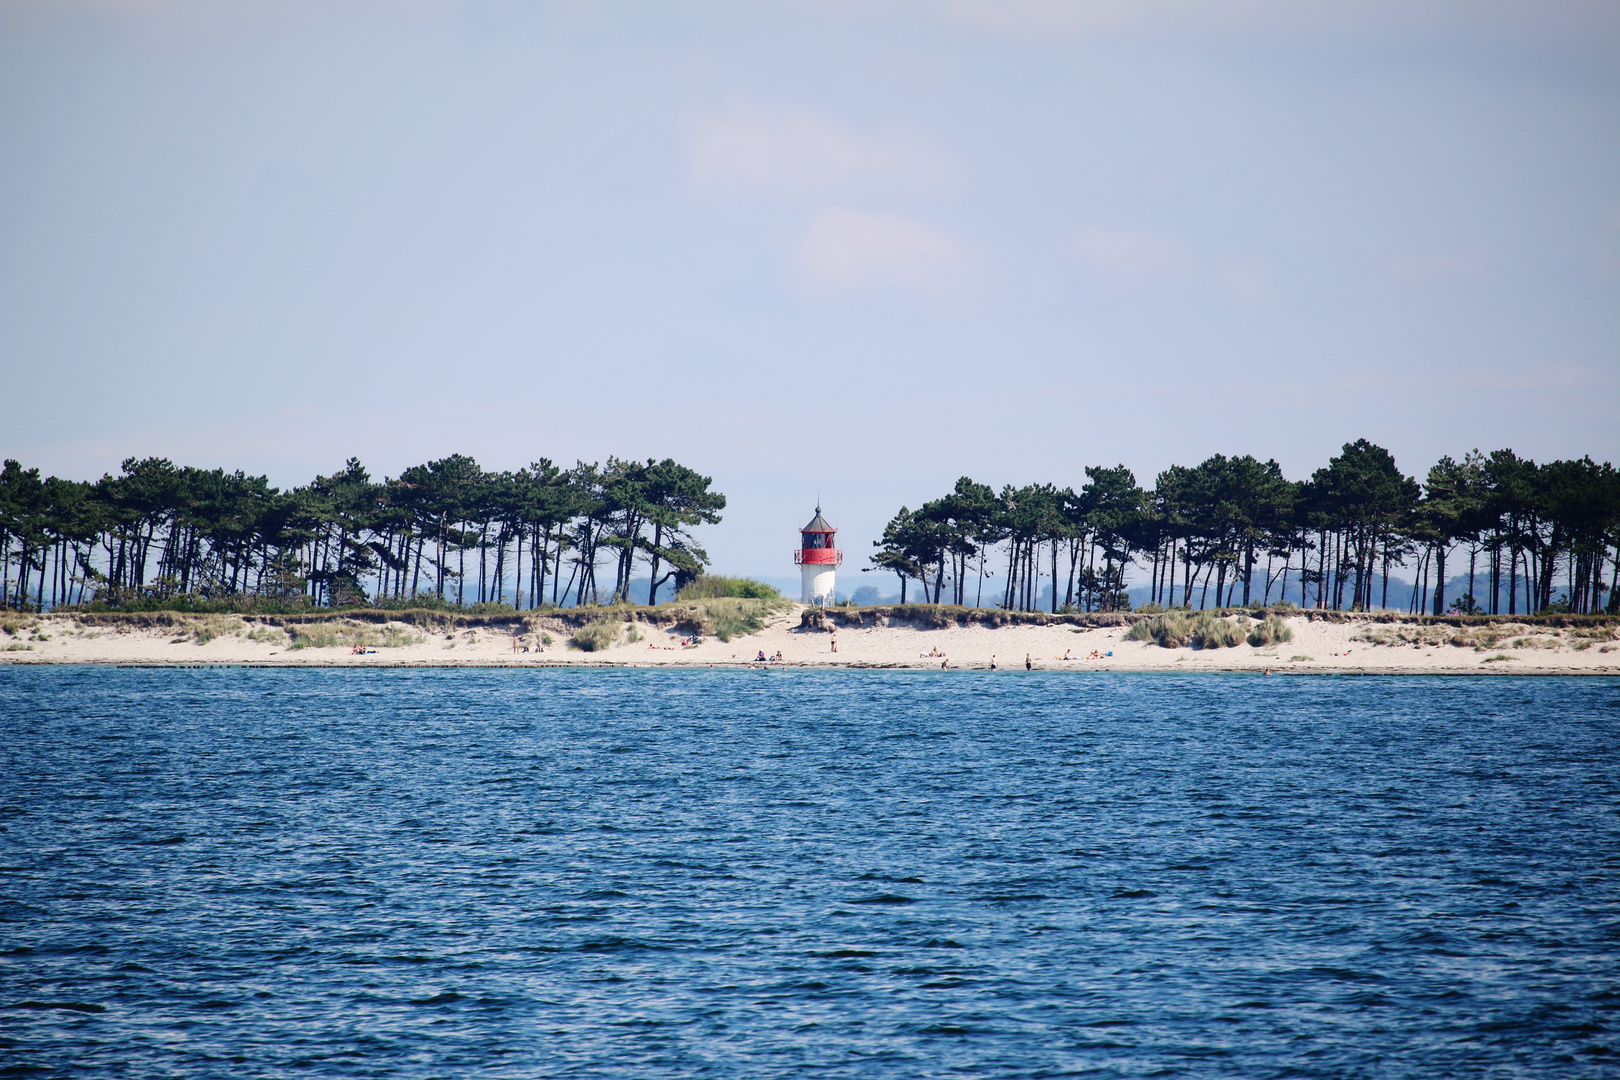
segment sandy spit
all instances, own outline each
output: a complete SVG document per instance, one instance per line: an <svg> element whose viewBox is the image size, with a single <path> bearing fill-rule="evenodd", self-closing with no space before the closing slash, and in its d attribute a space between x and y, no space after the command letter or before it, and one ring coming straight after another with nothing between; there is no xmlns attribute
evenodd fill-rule
<svg viewBox="0 0 1620 1080"><path fill-rule="evenodd" d="M359 655L349 643L295 647L286 631L228 617L206 617L214 636L173 628L83 624L70 615L33 617L0 636L0 664L231 665L290 667L730 667L754 664L762 651L776 667L947 670L1037 670L1190 671L1379 674L1620 675L1620 631L1498 626L1490 638L1475 637L1459 644L1454 629L1354 620L1339 622L1290 618L1293 640L1277 645L1202 650L1123 640L1126 628L1023 625L919 628L903 625L843 628L833 632L802 628L799 607L771 620L762 632L725 643L714 638L683 647L681 633L637 626L639 639L589 654L568 647L562 630L543 648L534 634L518 640L499 628L481 627L429 632L403 623L366 629L373 646Z"/></svg>

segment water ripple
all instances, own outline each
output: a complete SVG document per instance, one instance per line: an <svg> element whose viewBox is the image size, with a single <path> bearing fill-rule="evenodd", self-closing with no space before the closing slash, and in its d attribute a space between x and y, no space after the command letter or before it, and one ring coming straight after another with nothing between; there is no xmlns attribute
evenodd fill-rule
<svg viewBox="0 0 1620 1080"><path fill-rule="evenodd" d="M4 1075L279 1076L999 1076L1371 1077L1620 1075L1620 681L990 674L487 671L319 671L2 668L0 680L0 1060Z"/></svg>

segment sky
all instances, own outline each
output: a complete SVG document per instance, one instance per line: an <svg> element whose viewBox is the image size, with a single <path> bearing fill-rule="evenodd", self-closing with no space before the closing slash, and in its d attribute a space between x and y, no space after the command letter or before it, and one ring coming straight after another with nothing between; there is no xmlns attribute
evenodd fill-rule
<svg viewBox="0 0 1620 1080"><path fill-rule="evenodd" d="M536 460L672 457L713 477L730 507L701 537L720 572L790 577L797 532L820 498L846 552L845 590L890 515L943 493L963 474L985 483L1082 485L1085 465L1128 464L1145 486L1167 465L1248 452L1302 478L1356 437L1386 445L1407 472L1421 475L1439 455L1509 447L1534 458L1620 455L1620 3L1566 0L1342 0L1329 4L1251 0L784 0L762 3L117 0L0 0L0 454L57 475L94 480L131 455L242 469L292 487L358 456L377 478L456 451L503 470Z"/></svg>

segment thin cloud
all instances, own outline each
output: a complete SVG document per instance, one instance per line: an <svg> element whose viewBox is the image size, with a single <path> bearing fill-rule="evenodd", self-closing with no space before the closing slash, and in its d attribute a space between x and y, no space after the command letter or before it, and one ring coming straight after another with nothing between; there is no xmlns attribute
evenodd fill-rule
<svg viewBox="0 0 1620 1080"><path fill-rule="evenodd" d="M862 133L819 110L802 107L774 107L746 104L700 118L691 127L689 137L690 170L694 184L704 190L737 191L776 196L800 197L849 192L879 192L936 196L959 187L963 170L956 157L923 136L909 132Z"/></svg>
<svg viewBox="0 0 1620 1080"><path fill-rule="evenodd" d="M1074 242L1073 250L1096 277L1113 285L1134 288L1170 281L1186 281L1192 277L1194 265L1191 253L1185 244L1176 237L1156 233L1124 230L1091 229L1085 232Z"/></svg>
<svg viewBox="0 0 1620 1080"><path fill-rule="evenodd" d="M1620 210L1617 210L1605 228L1601 230L1594 247L1592 266L1594 274L1602 278L1620 277Z"/></svg>
<svg viewBox="0 0 1620 1080"><path fill-rule="evenodd" d="M1490 261L1484 248L1476 246L1460 252L1446 253L1429 253L1398 256L1390 261L1389 270L1391 277L1398 282L1413 284L1454 280L1480 280L1488 275Z"/></svg>
<svg viewBox="0 0 1620 1080"><path fill-rule="evenodd" d="M1146 5L1130 0L951 0L945 7L948 19L956 23L1013 37L1065 37L1090 31L1118 29L1127 26L1137 19Z"/></svg>
<svg viewBox="0 0 1620 1080"><path fill-rule="evenodd" d="M878 9L944 20L964 29L1018 39L1066 39L1124 32L1195 34L1285 31L1332 35L1482 33L1512 40L1537 39L1582 48L1612 39L1620 30L1620 6L1600 0L1341 0L1335 3L1301 3L1296 0L887 0L869 0L861 5L824 2L823 10L857 13Z"/></svg>
<svg viewBox="0 0 1620 1080"><path fill-rule="evenodd" d="M799 267L812 285L823 290L852 293L898 290L936 295L959 292L973 277L973 265L966 246L941 228L910 217L837 208L821 211L810 221L801 238L798 253Z"/></svg>
<svg viewBox="0 0 1620 1080"><path fill-rule="evenodd" d="M1224 260L1216 263L1216 277L1226 288L1233 298L1245 304L1262 305L1272 302L1276 296L1274 281L1268 269L1260 262L1253 260Z"/></svg>

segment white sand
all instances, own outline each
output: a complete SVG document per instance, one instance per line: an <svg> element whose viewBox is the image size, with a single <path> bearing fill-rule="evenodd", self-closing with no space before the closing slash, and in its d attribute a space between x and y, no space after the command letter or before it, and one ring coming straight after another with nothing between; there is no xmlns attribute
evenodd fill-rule
<svg viewBox="0 0 1620 1080"><path fill-rule="evenodd" d="M726 643L712 637L693 649L679 647L680 634L638 627L643 639L591 654L566 647L567 631L559 623L548 626L555 643L541 652L514 653L510 636L498 628L461 629L450 635L392 623L394 639L406 642L355 656L349 646L289 648L285 632L248 623L202 644L164 628L131 629L81 623L70 616L43 616L10 635L0 634L0 663L321 666L730 666L750 664L760 650L794 667L906 668L939 671L943 660L926 655L937 649L954 669L987 670L993 655L1000 670L1023 670L1026 656L1037 670L1352 672L1356 673L1620 674L1620 641L1614 630L1591 632L1523 627L1494 627L1502 640L1487 648L1443 644L1456 631L1440 626L1425 632L1436 644L1375 644L1364 639L1366 634L1420 633L1412 626L1289 618L1294 639L1280 645L1202 650L1123 641L1124 628L1079 629L1061 625L916 629L900 626L839 629L835 654L829 632L800 630L800 608L773 619L762 632ZM384 628L372 627L372 636L384 636Z"/></svg>

